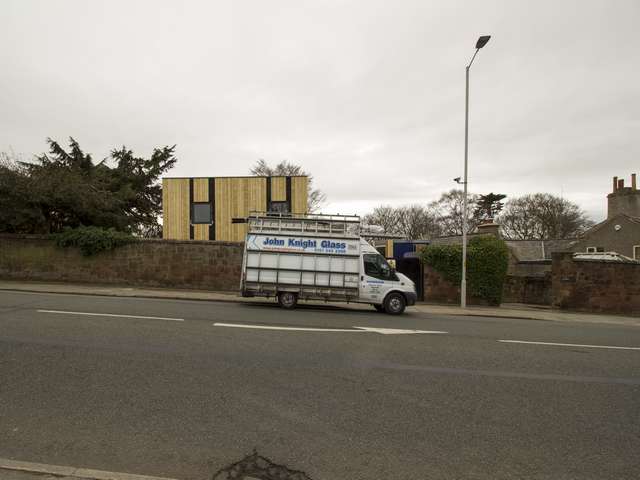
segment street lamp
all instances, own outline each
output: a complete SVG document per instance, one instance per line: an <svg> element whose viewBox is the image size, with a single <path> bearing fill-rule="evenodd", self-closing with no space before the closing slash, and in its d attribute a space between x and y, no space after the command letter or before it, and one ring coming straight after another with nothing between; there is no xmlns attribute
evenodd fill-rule
<svg viewBox="0 0 640 480"><path fill-rule="evenodd" d="M468 193L468 136L469 114L469 74L470 68L479 50L485 46L491 37L487 35L479 37L476 43L476 49L469 63L466 67L466 85L465 108L465 138L464 161L464 186L463 209L463 221L462 228L463 232L462 265L461 290L461 299L460 304L461 308L466 308L466 274L467 240L467 217L468 201L467 197Z"/></svg>

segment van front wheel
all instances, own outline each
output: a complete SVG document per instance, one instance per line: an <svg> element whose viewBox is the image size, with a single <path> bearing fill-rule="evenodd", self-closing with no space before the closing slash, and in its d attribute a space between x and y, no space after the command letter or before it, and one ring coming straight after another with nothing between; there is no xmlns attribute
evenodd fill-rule
<svg viewBox="0 0 640 480"><path fill-rule="evenodd" d="M384 304L384 309L387 314L396 315L402 314L404 311L406 306L406 302L404 296L399 293L390 293L386 298Z"/></svg>
<svg viewBox="0 0 640 480"><path fill-rule="evenodd" d="M278 295L278 302L280 306L286 309L292 309L296 307L297 303L297 295L292 292L280 292Z"/></svg>

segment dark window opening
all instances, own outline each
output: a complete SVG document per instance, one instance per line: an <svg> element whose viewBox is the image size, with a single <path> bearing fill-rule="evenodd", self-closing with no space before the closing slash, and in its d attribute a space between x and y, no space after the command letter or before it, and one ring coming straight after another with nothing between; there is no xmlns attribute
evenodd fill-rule
<svg viewBox="0 0 640 480"><path fill-rule="evenodd" d="M193 203L192 206L191 224L211 224L213 223L211 203Z"/></svg>
<svg viewBox="0 0 640 480"><path fill-rule="evenodd" d="M286 214L290 213L289 206L288 202L284 201L272 201L269 205L269 212L277 213Z"/></svg>

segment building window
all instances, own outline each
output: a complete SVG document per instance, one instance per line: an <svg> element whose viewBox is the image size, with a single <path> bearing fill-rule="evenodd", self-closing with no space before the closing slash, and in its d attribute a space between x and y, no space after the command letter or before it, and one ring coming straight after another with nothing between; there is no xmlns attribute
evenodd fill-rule
<svg viewBox="0 0 640 480"><path fill-rule="evenodd" d="M637 245L633 246L633 258L636 260L640 260L640 245Z"/></svg>
<svg viewBox="0 0 640 480"><path fill-rule="evenodd" d="M213 224L212 214L211 203L193 203L192 206L191 224Z"/></svg>
<svg viewBox="0 0 640 480"><path fill-rule="evenodd" d="M269 207L269 212L277 213L286 214L290 213L289 208L289 203L285 201L271 201Z"/></svg>

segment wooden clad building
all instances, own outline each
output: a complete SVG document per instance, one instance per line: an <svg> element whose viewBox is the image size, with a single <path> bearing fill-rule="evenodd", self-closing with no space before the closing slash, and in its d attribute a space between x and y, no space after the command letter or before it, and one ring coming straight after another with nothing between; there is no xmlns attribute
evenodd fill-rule
<svg viewBox="0 0 640 480"><path fill-rule="evenodd" d="M244 241L247 227L244 221L250 212L255 211L265 212L270 211L301 214L307 213L307 176L302 176L272 177L233 177L163 178L163 239L190 240Z"/></svg>

